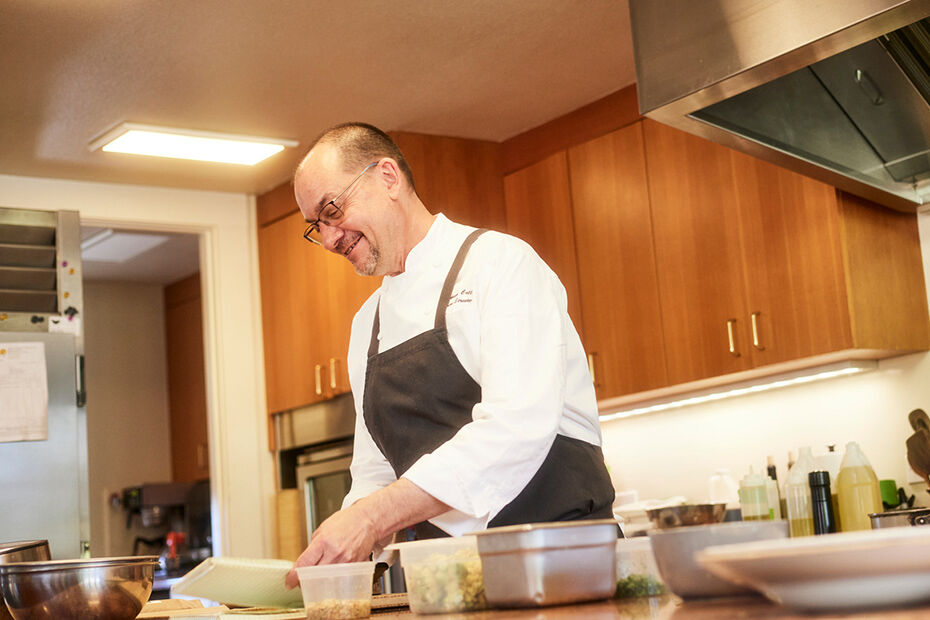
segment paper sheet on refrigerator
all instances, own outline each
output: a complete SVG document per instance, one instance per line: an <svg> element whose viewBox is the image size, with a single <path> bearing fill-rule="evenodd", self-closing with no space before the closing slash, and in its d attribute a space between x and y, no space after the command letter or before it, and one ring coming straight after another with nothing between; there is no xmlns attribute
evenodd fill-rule
<svg viewBox="0 0 930 620"><path fill-rule="evenodd" d="M43 342L0 342L0 442L43 440L48 439L48 390L46 370L45 348Z"/></svg>

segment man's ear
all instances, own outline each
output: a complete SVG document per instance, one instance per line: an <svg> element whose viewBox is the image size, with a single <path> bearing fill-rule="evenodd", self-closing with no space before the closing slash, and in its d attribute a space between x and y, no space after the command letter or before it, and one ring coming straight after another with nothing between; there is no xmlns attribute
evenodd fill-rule
<svg viewBox="0 0 930 620"><path fill-rule="evenodd" d="M390 197L396 200L400 196L404 186L404 177L396 161L392 158L388 157L384 157L379 160L376 168L379 180L383 183L387 190Z"/></svg>

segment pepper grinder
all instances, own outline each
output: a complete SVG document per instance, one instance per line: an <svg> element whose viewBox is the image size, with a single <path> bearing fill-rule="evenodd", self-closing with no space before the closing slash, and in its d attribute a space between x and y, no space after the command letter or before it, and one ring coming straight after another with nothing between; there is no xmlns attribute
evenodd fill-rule
<svg viewBox="0 0 930 620"><path fill-rule="evenodd" d="M811 493L811 507L814 535L836 533L836 521L832 501L829 471L811 471L808 476Z"/></svg>

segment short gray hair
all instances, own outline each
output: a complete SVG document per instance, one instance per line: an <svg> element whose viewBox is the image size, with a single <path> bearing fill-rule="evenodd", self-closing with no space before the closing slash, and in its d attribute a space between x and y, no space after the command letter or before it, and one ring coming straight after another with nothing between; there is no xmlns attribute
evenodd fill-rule
<svg viewBox="0 0 930 620"><path fill-rule="evenodd" d="M359 122L346 122L331 127L320 134L314 139L308 151L322 144L333 144L339 151L345 171L352 173L383 157L390 157L396 161L412 190L415 191L413 175L411 168L397 144L382 130L370 124ZM297 171L302 167L305 155Z"/></svg>

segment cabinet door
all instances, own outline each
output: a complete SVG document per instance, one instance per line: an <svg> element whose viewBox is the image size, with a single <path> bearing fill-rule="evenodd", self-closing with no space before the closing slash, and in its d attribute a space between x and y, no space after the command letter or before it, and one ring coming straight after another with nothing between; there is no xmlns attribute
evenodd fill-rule
<svg viewBox="0 0 930 620"><path fill-rule="evenodd" d="M296 212L259 229L259 252L268 413L275 413L320 400L325 397L326 365L329 346L326 340L330 319L327 292L326 252L301 238L305 224L300 213Z"/></svg>
<svg viewBox="0 0 930 620"><path fill-rule="evenodd" d="M592 354L598 397L604 398L661 387L667 384L666 365L659 300L641 122L570 149L569 160L575 236L584 326L585 349Z"/></svg>
<svg viewBox="0 0 930 620"><path fill-rule="evenodd" d="M349 261L342 257L326 252L325 260L327 269L326 288L331 315L325 363L327 367L326 378L326 388L331 396L350 391L346 362L352 321L357 311L369 296L380 286L381 277L363 276L357 274Z"/></svg>
<svg viewBox="0 0 930 620"><path fill-rule="evenodd" d="M751 367L748 316L745 303L736 197L729 149L646 119L644 125L647 168L652 211L662 319L670 384L676 384L735 372Z"/></svg>
<svg viewBox="0 0 930 620"><path fill-rule="evenodd" d="M828 185L738 152L731 152L743 246L748 318L752 329L750 349L755 367L854 347L847 306L841 238L835 188Z"/></svg>
<svg viewBox="0 0 930 620"><path fill-rule="evenodd" d="M172 466L172 479L176 482L191 482L209 478L209 467L201 299L199 273L195 275L165 287L165 318Z"/></svg>
<svg viewBox="0 0 930 620"><path fill-rule="evenodd" d="M561 151L531 166L506 176L504 180L507 232L528 242L559 277L567 292L569 313L578 331L583 334L583 319L581 314L575 242L572 219L572 204L566 153Z"/></svg>

